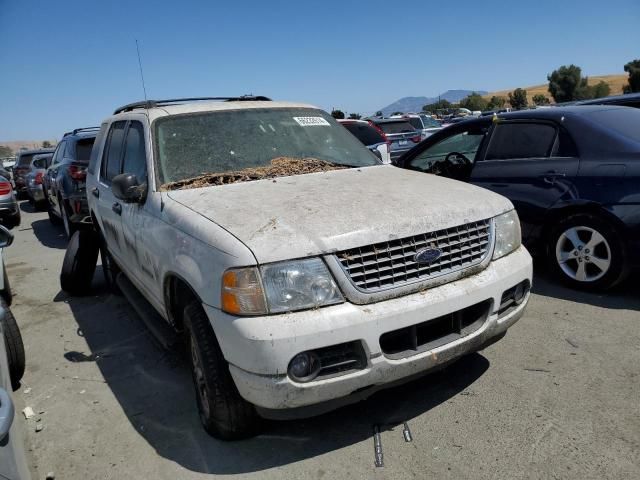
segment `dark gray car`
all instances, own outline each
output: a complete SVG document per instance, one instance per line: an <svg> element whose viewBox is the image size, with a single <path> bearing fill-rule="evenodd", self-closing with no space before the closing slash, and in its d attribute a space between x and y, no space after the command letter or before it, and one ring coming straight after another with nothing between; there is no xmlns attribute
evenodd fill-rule
<svg viewBox="0 0 640 480"><path fill-rule="evenodd" d="M27 194L27 189L26 176L29 172L31 168L31 163L35 155L40 154L53 153L55 149L39 149L35 150L27 150L19 152L16 157L16 162L13 168L13 176L14 186L18 199L25 198Z"/></svg>

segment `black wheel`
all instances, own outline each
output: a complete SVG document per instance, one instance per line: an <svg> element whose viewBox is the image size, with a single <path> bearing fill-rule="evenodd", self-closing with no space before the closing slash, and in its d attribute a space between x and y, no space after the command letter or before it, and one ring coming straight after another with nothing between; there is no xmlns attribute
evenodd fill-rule
<svg viewBox="0 0 640 480"><path fill-rule="evenodd" d="M25 368L25 354L23 342L19 328L15 319L9 307L6 303L4 299L0 297L0 305L4 310L4 316L2 319L2 325L4 333L4 339L7 352L9 372L10 378L13 388L17 388L24 374Z"/></svg>
<svg viewBox="0 0 640 480"><path fill-rule="evenodd" d="M234 440L251 437L259 431L260 420L253 406L241 397L230 374L228 365L224 358L208 319L201 306L197 302L193 302L184 308L184 322L186 329L187 352L190 360L200 419L206 431L214 437L225 440Z"/></svg>
<svg viewBox="0 0 640 480"><path fill-rule="evenodd" d="M604 290L612 287L624 279L626 274L625 263L625 251L624 244L615 228L607 221L596 215L584 213L571 215L557 223L553 229L548 248L549 257L555 273L562 281L575 288L587 290Z"/></svg>
<svg viewBox="0 0 640 480"><path fill-rule="evenodd" d="M62 221L60 217L55 214L52 210L52 208L51 204L48 204L47 212L48 214L49 219L52 224L57 226L61 225Z"/></svg>
<svg viewBox="0 0 640 480"><path fill-rule="evenodd" d="M100 242L100 253L103 273L106 284L110 292L116 295L120 295L121 291L117 285L116 279L121 270L114 260L113 257L109 251L103 237L101 235Z"/></svg>
<svg viewBox="0 0 640 480"><path fill-rule="evenodd" d="M77 227L73 224L69 218L68 214L68 210L63 200L60 198L59 204L61 213L62 221L67 237L70 239L77 230Z"/></svg>
<svg viewBox="0 0 640 480"><path fill-rule="evenodd" d="M74 233L68 244L60 275L60 282L62 290L70 294L79 296L88 294L91 289L91 285L96 266L99 249L99 240L95 232L88 230L82 230Z"/></svg>

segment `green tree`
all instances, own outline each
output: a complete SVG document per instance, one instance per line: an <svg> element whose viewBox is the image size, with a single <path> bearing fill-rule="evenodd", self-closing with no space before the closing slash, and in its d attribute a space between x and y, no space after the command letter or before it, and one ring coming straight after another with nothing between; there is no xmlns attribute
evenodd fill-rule
<svg viewBox="0 0 640 480"><path fill-rule="evenodd" d="M525 89L517 88L513 92L508 93L509 101L511 107L517 110L523 109L528 106L527 93Z"/></svg>
<svg viewBox="0 0 640 480"><path fill-rule="evenodd" d="M0 144L0 157L9 157L13 156L13 152L11 148L7 146L1 146Z"/></svg>
<svg viewBox="0 0 640 480"><path fill-rule="evenodd" d="M345 117L345 116L344 112L338 109L333 109L331 113L332 117L333 117L336 119L344 119Z"/></svg>
<svg viewBox="0 0 640 480"><path fill-rule="evenodd" d="M46 140L42 142L42 148L51 148L53 145L47 140Z"/></svg>
<svg viewBox="0 0 640 480"><path fill-rule="evenodd" d="M610 87L605 81L600 81L598 84L588 87L588 91L589 97L587 98L597 98L606 97L610 95Z"/></svg>
<svg viewBox="0 0 640 480"><path fill-rule="evenodd" d="M568 66L562 66L547 76L549 82L548 91L557 103L576 100L588 97L589 91L587 83L588 79L582 76L581 68L573 64Z"/></svg>
<svg viewBox="0 0 640 480"><path fill-rule="evenodd" d="M640 58L626 63L623 70L629 74L628 85L624 87L624 93L629 93L640 92Z"/></svg>
<svg viewBox="0 0 640 480"><path fill-rule="evenodd" d="M475 92L473 92L465 98L460 101L460 108L466 108L472 111L481 111L486 110L488 103L481 95Z"/></svg>
<svg viewBox="0 0 640 480"><path fill-rule="evenodd" d="M422 107L422 110L426 112L431 112L431 113L435 112L439 110L446 110L451 108L452 104L446 100L445 99L441 99L436 102L435 103L426 105Z"/></svg>
<svg viewBox="0 0 640 480"><path fill-rule="evenodd" d="M355 119L357 120L362 118L362 115L358 113L350 113L348 118L351 119Z"/></svg>
<svg viewBox="0 0 640 480"><path fill-rule="evenodd" d="M532 98L533 103L538 106L543 105L548 105L551 103L550 102L549 98L542 94L537 94L532 97Z"/></svg>
<svg viewBox="0 0 640 480"><path fill-rule="evenodd" d="M504 97L498 96L492 96L487 105L487 110L493 110L500 109L504 107L506 103L506 99Z"/></svg>

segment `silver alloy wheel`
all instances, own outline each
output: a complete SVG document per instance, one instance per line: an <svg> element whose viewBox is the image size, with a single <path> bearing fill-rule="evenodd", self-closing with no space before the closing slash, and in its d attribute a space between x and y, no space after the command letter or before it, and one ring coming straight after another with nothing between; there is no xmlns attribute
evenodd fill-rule
<svg viewBox="0 0 640 480"><path fill-rule="evenodd" d="M612 261L611 249L605 237L594 229L586 226L576 226L568 229L561 234L556 243L556 259L563 272L572 279L581 282L592 282L601 278L609 271Z"/></svg>
<svg viewBox="0 0 640 480"><path fill-rule="evenodd" d="M204 420L208 420L210 413L210 408L206 386L204 373L193 335L190 340L192 365L195 383L200 405L202 410L201 414Z"/></svg>

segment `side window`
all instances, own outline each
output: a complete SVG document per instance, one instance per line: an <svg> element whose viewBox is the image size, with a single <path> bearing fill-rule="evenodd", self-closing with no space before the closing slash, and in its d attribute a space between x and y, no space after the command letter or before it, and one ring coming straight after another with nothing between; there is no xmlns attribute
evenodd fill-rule
<svg viewBox="0 0 640 480"><path fill-rule="evenodd" d="M113 123L109 132L101 166L101 179L107 182L110 182L112 178L119 174L121 169L121 161L123 149L124 131L125 131L126 121L119 121Z"/></svg>
<svg viewBox="0 0 640 480"><path fill-rule="evenodd" d="M428 148L411 160L408 166L409 168L452 178L463 178L470 173L475 158L486 132L486 127L481 129L465 131L446 138Z"/></svg>
<svg viewBox="0 0 640 480"><path fill-rule="evenodd" d="M53 155L52 161L52 165L54 165L58 163L62 160L63 153L62 152L64 151L66 142L65 141L61 141L57 146L57 147Z"/></svg>
<svg viewBox="0 0 640 480"><path fill-rule="evenodd" d="M498 123L495 127L493 134L492 133L485 160L492 160L519 159L549 157L556 139L556 127L547 124L525 123Z"/></svg>
<svg viewBox="0 0 640 480"><path fill-rule="evenodd" d="M560 128L551 155L553 157L578 157L578 151L576 146L573 140L568 132L564 128Z"/></svg>
<svg viewBox="0 0 640 480"><path fill-rule="evenodd" d="M146 182L146 174L147 172L144 133L144 128L141 122L131 121L126 136L123 169L123 173L134 174L136 175L140 184Z"/></svg>

